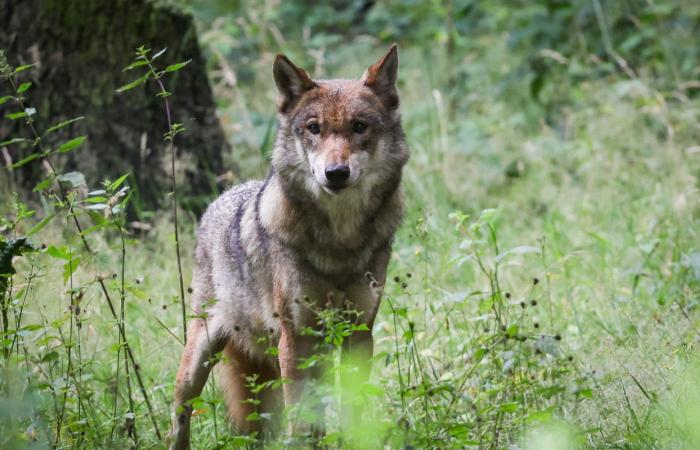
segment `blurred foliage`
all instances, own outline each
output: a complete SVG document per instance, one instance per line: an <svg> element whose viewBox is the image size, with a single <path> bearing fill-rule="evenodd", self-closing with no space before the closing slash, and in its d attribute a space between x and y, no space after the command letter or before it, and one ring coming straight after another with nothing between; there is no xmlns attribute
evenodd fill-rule
<svg viewBox="0 0 700 450"><path fill-rule="evenodd" d="M290 42L302 42L306 48L335 48L347 45L350 40L379 40L385 43L398 42L423 48L426 54L443 51L458 64L468 52L480 52L480 36L506 32L509 45L517 61L510 75L513 79L526 77L529 81L532 96L539 99L545 85L556 80L558 74L564 71L575 80L587 77L602 77L618 71L634 76L642 71L664 81L667 89L677 89L682 82L697 78L700 49L696 44L700 31L700 3L693 0L660 1L642 0L556 0L538 1L516 0L494 1L458 0L349 1L309 2L194 0L189 2L198 19L208 26L219 21L230 36L231 47L222 49L237 62L245 63L246 58L278 46L284 49Z"/></svg>

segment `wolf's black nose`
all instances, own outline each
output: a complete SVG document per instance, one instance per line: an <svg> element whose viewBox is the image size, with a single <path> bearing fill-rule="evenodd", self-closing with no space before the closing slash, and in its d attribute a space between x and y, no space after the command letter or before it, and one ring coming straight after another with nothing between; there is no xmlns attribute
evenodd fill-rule
<svg viewBox="0 0 700 450"><path fill-rule="evenodd" d="M347 181L350 175L350 169L348 165L342 164L338 164L329 166L325 170L325 175L327 179L331 185L340 186L346 181Z"/></svg>

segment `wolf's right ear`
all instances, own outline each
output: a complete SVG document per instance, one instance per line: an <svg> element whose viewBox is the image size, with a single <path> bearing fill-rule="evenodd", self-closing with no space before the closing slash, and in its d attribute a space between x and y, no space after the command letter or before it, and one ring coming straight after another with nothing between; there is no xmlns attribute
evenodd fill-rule
<svg viewBox="0 0 700 450"><path fill-rule="evenodd" d="M278 100L278 108L280 112L285 112L307 91L317 86L303 69L297 67L284 55L278 53L273 65L273 76L279 93Z"/></svg>

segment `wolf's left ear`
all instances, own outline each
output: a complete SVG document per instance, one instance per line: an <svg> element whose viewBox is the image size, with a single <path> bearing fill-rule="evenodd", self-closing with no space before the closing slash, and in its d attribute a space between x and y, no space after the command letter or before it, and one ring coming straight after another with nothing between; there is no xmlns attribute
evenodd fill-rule
<svg viewBox="0 0 700 450"><path fill-rule="evenodd" d="M398 60L397 45L393 44L387 53L376 63L367 69L363 76L362 80L366 86L373 90L376 95L380 98L389 109L393 109L397 107L399 102L396 86L398 67Z"/></svg>
<svg viewBox="0 0 700 450"><path fill-rule="evenodd" d="M273 75L279 93L278 106L280 112L285 112L307 91L317 86L303 69L296 66L284 55L278 53L273 65Z"/></svg>

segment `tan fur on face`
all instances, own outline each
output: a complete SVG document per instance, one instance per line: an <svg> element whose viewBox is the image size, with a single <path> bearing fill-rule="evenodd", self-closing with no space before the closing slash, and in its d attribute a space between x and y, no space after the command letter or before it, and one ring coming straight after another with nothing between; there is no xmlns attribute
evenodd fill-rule
<svg viewBox="0 0 700 450"><path fill-rule="evenodd" d="M261 393L262 409L278 414L282 397L287 407L304 397L304 382L319 373L299 368L299 362L318 352L318 339L301 331L319 325L315 312L320 308L351 306L360 312L359 321L371 328L379 305L381 290L376 283L383 284L394 234L403 216L403 198L400 187L403 167L408 159L408 149L400 120L395 84L398 61L395 46L359 80L313 80L284 56L279 55L272 70L279 95L279 126L269 173L265 181L253 181L233 187L211 204L202 218L198 232L192 305L199 315L191 327L176 383L175 406L176 415L171 433L171 449L185 449L189 442L190 401L201 392L217 353L225 348L222 380L231 416L242 432L249 432L268 422L247 423L246 418L252 410L251 403L241 401L250 394L244 383L247 375L259 375L262 382L281 375L286 381L280 390ZM361 373L368 377L372 351L371 331L351 336L345 352L357 352L366 364ZM350 179L345 188L335 192L326 188L325 169L332 164L350 165ZM311 120L319 124L319 134L313 134L307 127ZM357 120L369 126L361 133L352 129ZM267 349L271 346L279 350L274 358Z"/></svg>

